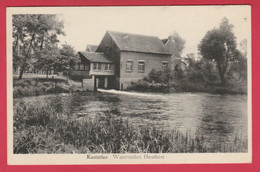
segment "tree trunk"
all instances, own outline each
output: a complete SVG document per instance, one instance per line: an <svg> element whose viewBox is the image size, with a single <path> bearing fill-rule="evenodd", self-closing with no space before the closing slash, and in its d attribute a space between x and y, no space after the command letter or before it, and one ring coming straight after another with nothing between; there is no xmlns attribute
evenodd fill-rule
<svg viewBox="0 0 260 172"><path fill-rule="evenodd" d="M24 72L23 66L20 71L19 78L18 77L19 80L23 78L22 77Z"/></svg>
<svg viewBox="0 0 260 172"><path fill-rule="evenodd" d="M31 39L27 52L25 57L27 58L25 60L24 58L24 62L21 68L20 74L18 79L22 79L22 76L24 72L24 69L26 65L25 63L27 62L25 62L29 57L30 49L31 51L32 44L35 38L35 33L36 35L35 31L33 35L32 34L32 39Z"/></svg>
<svg viewBox="0 0 260 172"><path fill-rule="evenodd" d="M16 42L14 47L14 51L17 51L18 53L18 46L19 38L19 34L17 32Z"/></svg>
<svg viewBox="0 0 260 172"><path fill-rule="evenodd" d="M223 84L224 86L226 82L225 77L225 71L224 66L222 69L220 64L221 63L217 62L217 66L219 71L219 74L222 86Z"/></svg>
<svg viewBox="0 0 260 172"><path fill-rule="evenodd" d="M42 50L43 49L44 37L44 33L43 33L41 42L40 49Z"/></svg>
<svg viewBox="0 0 260 172"><path fill-rule="evenodd" d="M220 72L219 75L220 73L220 79L222 84L225 85L226 84L225 75L224 77L224 72Z"/></svg>

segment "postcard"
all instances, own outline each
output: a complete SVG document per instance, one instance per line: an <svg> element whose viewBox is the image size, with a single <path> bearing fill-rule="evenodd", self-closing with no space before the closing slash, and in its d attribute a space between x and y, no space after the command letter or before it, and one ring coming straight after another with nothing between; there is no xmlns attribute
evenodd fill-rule
<svg viewBox="0 0 260 172"><path fill-rule="evenodd" d="M142 6L64 7L7 7L7 76L8 156L8 165L87 164L161 164L212 163L252 163L252 126L251 53L251 5L206 5L204 6Z"/></svg>

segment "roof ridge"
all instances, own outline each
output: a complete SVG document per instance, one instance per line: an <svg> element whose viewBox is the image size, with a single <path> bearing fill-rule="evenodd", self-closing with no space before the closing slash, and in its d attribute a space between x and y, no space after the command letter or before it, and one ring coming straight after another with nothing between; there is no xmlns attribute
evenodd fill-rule
<svg viewBox="0 0 260 172"><path fill-rule="evenodd" d="M94 52L82 51L78 51L81 52L87 53L98 54L105 54L102 52Z"/></svg>
<svg viewBox="0 0 260 172"><path fill-rule="evenodd" d="M160 40L159 36L147 35L142 34L130 33L126 32L116 31L107 30L108 33L114 33L125 34L134 35L141 36L152 37L159 38Z"/></svg>
<svg viewBox="0 0 260 172"><path fill-rule="evenodd" d="M151 53L166 54L170 54L168 49L165 48L163 43L158 36L151 36L139 34L129 33L113 31L109 31L109 29L106 33L112 38L114 42L121 51L129 51L142 52Z"/></svg>

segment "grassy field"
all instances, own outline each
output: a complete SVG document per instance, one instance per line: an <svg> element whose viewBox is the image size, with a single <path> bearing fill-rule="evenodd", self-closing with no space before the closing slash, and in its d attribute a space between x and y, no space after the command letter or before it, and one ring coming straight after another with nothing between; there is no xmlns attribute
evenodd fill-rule
<svg viewBox="0 0 260 172"><path fill-rule="evenodd" d="M24 103L16 103L14 106L14 137L13 152L16 154L41 153L45 153L49 154L54 153L169 153L214 152L247 152L247 140L236 136L231 143L208 143L203 135L198 135L192 138L188 133L184 134L176 130L168 131L163 131L162 129L151 126L145 126L139 127L131 125L128 121L121 118L116 118L114 114L118 112L111 110L107 110L104 116L95 117L94 119L83 118L79 119L69 115L62 113L47 105L39 107L28 106Z"/></svg>
<svg viewBox="0 0 260 172"><path fill-rule="evenodd" d="M13 83L13 96L14 98L32 96L36 96L48 94L59 93L66 93L78 91L82 91L81 85L82 84L77 82L77 83L70 80L69 81L65 78L63 77L55 76L54 78L50 77L48 78L44 77L41 75L29 75L23 79L19 80L15 77L14 76Z"/></svg>

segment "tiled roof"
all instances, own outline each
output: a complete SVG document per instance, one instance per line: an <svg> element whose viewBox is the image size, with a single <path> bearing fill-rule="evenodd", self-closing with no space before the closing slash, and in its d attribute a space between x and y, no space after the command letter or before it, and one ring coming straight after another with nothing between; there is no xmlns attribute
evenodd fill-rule
<svg viewBox="0 0 260 172"><path fill-rule="evenodd" d="M143 52L147 53L166 54L170 54L166 48L164 46L163 42L157 37L153 36L149 36L136 34L124 33L120 32L108 31L112 38L115 42L121 51L126 51Z"/></svg>
<svg viewBox="0 0 260 172"><path fill-rule="evenodd" d="M95 52L97 50L98 46L99 45L92 45L88 44L86 50L87 51L91 52Z"/></svg>
<svg viewBox="0 0 260 172"><path fill-rule="evenodd" d="M80 51L79 54L87 59L88 61L93 62L109 63L112 63L112 61L108 60L103 53L92 52Z"/></svg>

